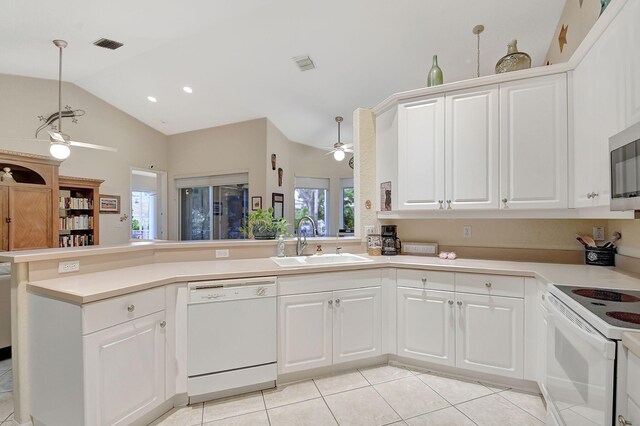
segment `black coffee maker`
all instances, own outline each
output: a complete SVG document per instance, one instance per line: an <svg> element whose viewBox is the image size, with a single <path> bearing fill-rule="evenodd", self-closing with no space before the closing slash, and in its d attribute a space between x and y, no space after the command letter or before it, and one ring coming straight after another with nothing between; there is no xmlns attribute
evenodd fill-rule
<svg viewBox="0 0 640 426"><path fill-rule="evenodd" d="M397 235L397 225L381 225L382 251L382 255L395 255L400 254L401 250L401 242Z"/></svg>

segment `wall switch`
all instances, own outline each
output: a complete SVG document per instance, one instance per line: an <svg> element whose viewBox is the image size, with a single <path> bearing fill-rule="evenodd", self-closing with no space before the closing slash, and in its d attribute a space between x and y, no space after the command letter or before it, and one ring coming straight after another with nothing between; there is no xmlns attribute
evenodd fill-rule
<svg viewBox="0 0 640 426"><path fill-rule="evenodd" d="M229 249L222 249L220 250L215 250L216 258L225 258L229 257Z"/></svg>
<svg viewBox="0 0 640 426"><path fill-rule="evenodd" d="M80 264L79 260L75 260L73 261L59 262L58 272L63 273L76 272L80 270Z"/></svg>
<svg viewBox="0 0 640 426"><path fill-rule="evenodd" d="M364 227L365 231L365 236L376 233L375 232L375 226L366 226Z"/></svg>
<svg viewBox="0 0 640 426"><path fill-rule="evenodd" d="M605 236L604 227L593 227L593 239L596 241L601 241L605 240Z"/></svg>
<svg viewBox="0 0 640 426"><path fill-rule="evenodd" d="M464 225L463 228L463 237L466 238L471 238L472 232L472 227L469 225Z"/></svg>

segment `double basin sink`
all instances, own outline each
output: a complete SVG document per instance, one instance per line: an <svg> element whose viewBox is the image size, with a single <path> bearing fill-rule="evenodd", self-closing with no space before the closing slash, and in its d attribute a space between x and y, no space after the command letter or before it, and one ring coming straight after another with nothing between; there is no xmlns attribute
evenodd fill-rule
<svg viewBox="0 0 640 426"><path fill-rule="evenodd" d="M306 256L284 257L271 257L270 259L275 263L281 267L307 267L327 265L334 265L352 264L372 262L373 260L353 254L346 253L344 254L329 254Z"/></svg>

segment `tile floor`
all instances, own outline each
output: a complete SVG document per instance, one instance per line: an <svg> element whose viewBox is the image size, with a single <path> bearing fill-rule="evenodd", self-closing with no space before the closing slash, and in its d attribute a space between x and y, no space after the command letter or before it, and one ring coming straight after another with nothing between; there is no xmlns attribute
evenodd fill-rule
<svg viewBox="0 0 640 426"><path fill-rule="evenodd" d="M15 424L13 421L13 380L11 359L0 361L0 426L11 426Z"/></svg>
<svg viewBox="0 0 640 426"><path fill-rule="evenodd" d="M152 423L153 426L175 426L288 425L295 426L314 425L411 425L459 425L463 426L504 425L544 425L546 411L541 396L514 391L510 389L484 385L478 382L456 379L432 373L425 373L387 365L383 365L300 382L281 387L174 409Z"/></svg>

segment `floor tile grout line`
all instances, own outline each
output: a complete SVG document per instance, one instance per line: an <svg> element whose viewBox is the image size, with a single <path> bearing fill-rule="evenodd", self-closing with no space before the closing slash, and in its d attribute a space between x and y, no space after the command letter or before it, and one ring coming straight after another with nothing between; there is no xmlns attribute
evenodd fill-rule
<svg viewBox="0 0 640 426"><path fill-rule="evenodd" d="M314 385L318 391L321 396L321 398L323 402L331 414L334 419L334 420L338 426L340 426L340 424L337 419L335 415L328 404L314 379L312 379L312 381L314 384Z"/></svg>
<svg viewBox="0 0 640 426"><path fill-rule="evenodd" d="M476 422L463 412L457 406L453 406L454 410L455 409L475 425L478 426L478 423Z"/></svg>
<svg viewBox="0 0 640 426"><path fill-rule="evenodd" d="M376 386L372 385L371 386L373 389L383 400L396 414L400 419L400 420L404 421L404 419L389 402L389 401L386 400L383 395L382 396L375 387Z"/></svg>
<svg viewBox="0 0 640 426"><path fill-rule="evenodd" d="M545 423L545 421L540 419L536 416L526 410L517 404L504 397L500 395L496 394L499 397L505 400L513 405L519 409L533 418L544 423Z"/></svg>

